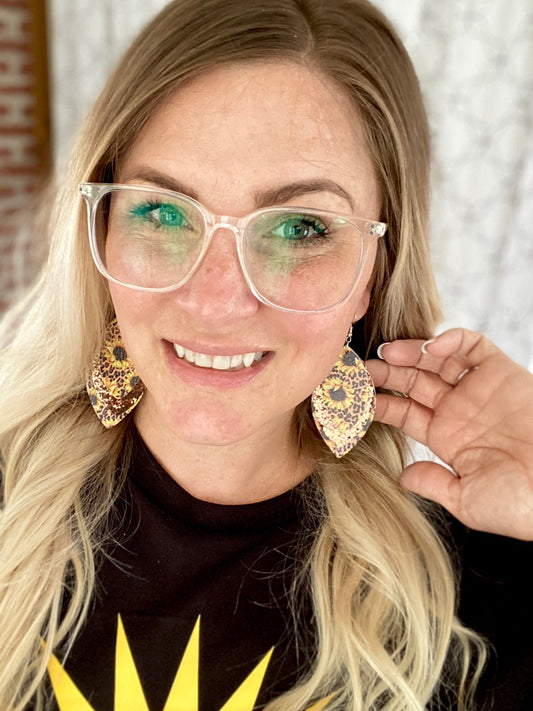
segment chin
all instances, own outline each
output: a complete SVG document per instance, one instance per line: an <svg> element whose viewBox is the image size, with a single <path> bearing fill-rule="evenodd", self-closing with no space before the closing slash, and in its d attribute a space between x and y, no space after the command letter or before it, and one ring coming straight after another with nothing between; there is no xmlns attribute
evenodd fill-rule
<svg viewBox="0 0 533 711"><path fill-rule="evenodd" d="M234 444L247 437L251 431L251 427L244 424L240 418L228 416L227 411L221 411L220 406L216 413L186 413L182 411L173 414L169 419L169 429L176 439L190 444L212 446L225 446Z"/></svg>

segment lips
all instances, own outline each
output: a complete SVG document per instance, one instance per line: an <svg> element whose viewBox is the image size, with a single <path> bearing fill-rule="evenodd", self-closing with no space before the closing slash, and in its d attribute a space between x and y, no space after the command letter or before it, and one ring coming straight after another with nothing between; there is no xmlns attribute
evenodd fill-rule
<svg viewBox="0 0 533 711"><path fill-rule="evenodd" d="M199 367L223 371L236 371L245 368L249 368L255 363L260 361L266 353L265 351L250 352L246 353L230 355L211 355L193 351L184 347L177 343L173 343L173 347L176 354L179 358Z"/></svg>

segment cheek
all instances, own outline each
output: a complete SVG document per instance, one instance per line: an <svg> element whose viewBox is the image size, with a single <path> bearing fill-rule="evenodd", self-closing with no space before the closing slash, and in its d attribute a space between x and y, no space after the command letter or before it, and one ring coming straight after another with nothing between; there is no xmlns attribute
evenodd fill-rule
<svg viewBox="0 0 533 711"><path fill-rule="evenodd" d="M153 294L148 294L110 283L110 293L115 312L119 321L124 323L124 327L129 323L135 324L150 321L156 309L156 305Z"/></svg>
<svg viewBox="0 0 533 711"><path fill-rule="evenodd" d="M116 285L110 285L110 294L121 333L127 353L134 362L140 362L143 354L150 345L153 324L155 320L157 310L153 302L153 295L148 295Z"/></svg>
<svg viewBox="0 0 533 711"><path fill-rule="evenodd" d="M298 333L299 350L318 384L327 376L337 359L345 343L351 324L351 316L344 308L342 313L335 313L335 318L332 318L332 314L328 314L305 317L297 327Z"/></svg>
<svg viewBox="0 0 533 711"><path fill-rule="evenodd" d="M305 359L308 366L318 384L324 380L330 372L337 360L346 342L352 323L363 316L368 306L369 289L367 285L369 274L365 274L364 280L347 303L339 309L321 314L300 317L299 322L293 324L294 331L297 335L299 349ZM373 263L370 259L370 271Z"/></svg>
<svg viewBox="0 0 533 711"><path fill-rule="evenodd" d="M370 274L365 273L363 278L348 301L343 306L322 314L302 315L292 326L302 345L306 344L312 350L326 348L333 349L336 353L340 352L348 336L351 327L355 320L359 320L364 314L368 306L368 296L370 289L368 282Z"/></svg>

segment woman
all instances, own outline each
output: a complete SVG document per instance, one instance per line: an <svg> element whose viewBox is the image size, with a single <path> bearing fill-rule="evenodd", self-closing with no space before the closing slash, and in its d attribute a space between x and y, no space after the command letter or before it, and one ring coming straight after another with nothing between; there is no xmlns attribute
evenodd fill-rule
<svg viewBox="0 0 533 711"><path fill-rule="evenodd" d="M437 527L445 515L421 508L408 489L439 503L467 527L513 538L503 555L532 539L532 378L479 335L456 329L429 341L439 315L426 246L428 150L427 126L414 72L401 44L381 14L365 2L177 0L145 29L121 62L88 119L50 219L51 258L31 295L5 321L10 343L3 350L0 452L3 474L0 697L2 709L41 708L46 695L61 709L251 709L421 709L438 700L447 708L468 708L486 656L484 643L455 618L455 577ZM405 433L430 446L458 475L434 463L417 463L404 470ZM372 425L373 394L368 375L344 343L353 326L352 343L362 355L380 354L367 365L380 392ZM89 208L89 237L79 188Z"/></svg>

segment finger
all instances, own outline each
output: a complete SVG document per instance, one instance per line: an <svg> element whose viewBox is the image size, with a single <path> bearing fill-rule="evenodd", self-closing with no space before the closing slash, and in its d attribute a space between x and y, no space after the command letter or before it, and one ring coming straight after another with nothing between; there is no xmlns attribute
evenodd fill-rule
<svg viewBox="0 0 533 711"><path fill-rule="evenodd" d="M423 352L421 360L421 367L424 367L424 354L439 362L438 371L439 375L447 382L454 385L459 383L464 377L481 368L485 369L487 364L505 359L506 357L491 341L481 334L460 328L455 328L444 332L430 341L425 343L422 348Z"/></svg>
<svg viewBox="0 0 533 711"><path fill-rule="evenodd" d="M528 541L532 540L530 521L520 516L509 515L510 511L517 511L516 500L502 495L503 489L499 487L497 497L493 496L490 485L483 485L482 493L475 485L470 496L464 480L457 476L447 468L431 461L420 461L406 467L400 478L401 484L407 489L420 496L438 503L469 528Z"/></svg>
<svg viewBox="0 0 533 711"><path fill-rule="evenodd" d="M435 356L426 349L426 343L432 345L432 343L418 339L408 339L406 340L399 340L384 344L378 349L378 355L386 362L394 366L413 367L439 375L444 381L451 385L455 385L460 375L466 368L462 366L458 367L456 373L451 372L446 372L446 377L441 376L441 372L445 366L445 361L450 356Z"/></svg>
<svg viewBox="0 0 533 711"><path fill-rule="evenodd" d="M429 353L424 354L422 348L427 341L420 339L403 339L381 344L378 349L378 358L393 365L404 366L418 366L423 356L425 356L426 369L437 373L437 367L440 360Z"/></svg>
<svg viewBox="0 0 533 711"><path fill-rule="evenodd" d="M421 404L432 409L436 408L443 397L451 391L453 387L441 379L438 375L413 367L394 366L384 361L372 360L365 363L373 379L375 386L404 393Z"/></svg>
<svg viewBox="0 0 533 711"><path fill-rule="evenodd" d="M460 518L460 503L461 480L451 471L438 463L429 461L422 461L409 465L403 472L400 479L403 486L416 494L440 504L456 517Z"/></svg>
<svg viewBox="0 0 533 711"><path fill-rule="evenodd" d="M380 393L378 393L376 399L375 420L402 429L405 434L424 445L428 445L428 432L433 416L433 410L423 405L417 403L410 398Z"/></svg>
<svg viewBox="0 0 533 711"><path fill-rule="evenodd" d="M451 385L457 385L464 376L495 358L505 358L504 354L485 337L480 334L460 328L456 328L444 332L435 338L425 342L419 339L398 340L384 345L379 349L380 356L386 361L393 365L415 366L421 369L438 374L444 381Z"/></svg>

